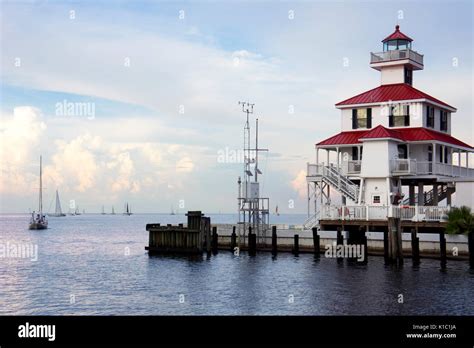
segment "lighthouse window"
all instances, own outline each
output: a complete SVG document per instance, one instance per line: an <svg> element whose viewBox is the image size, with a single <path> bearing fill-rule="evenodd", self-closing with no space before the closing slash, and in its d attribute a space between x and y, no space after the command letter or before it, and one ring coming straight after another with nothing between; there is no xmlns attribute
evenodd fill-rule
<svg viewBox="0 0 474 348"><path fill-rule="evenodd" d="M391 107L391 113L389 117L389 127L398 127L409 126L410 124L409 109L409 105L397 104Z"/></svg>
<svg viewBox="0 0 474 348"><path fill-rule="evenodd" d="M374 195L372 196L373 198L373 204L380 204L381 202L381 197L378 195Z"/></svg>
<svg viewBox="0 0 474 348"><path fill-rule="evenodd" d="M412 85L413 77L413 71L410 69L406 67L404 69L404 82L407 84Z"/></svg>
<svg viewBox="0 0 474 348"><path fill-rule="evenodd" d="M428 105L426 109L427 111L427 127L434 128L435 124L435 114L434 116L435 111L434 107L429 106Z"/></svg>
<svg viewBox="0 0 474 348"><path fill-rule="evenodd" d="M403 144L402 145L398 145L398 158L401 159L407 159L408 157L408 152L407 145Z"/></svg>
<svg viewBox="0 0 474 348"><path fill-rule="evenodd" d="M406 40L398 40L398 49L401 50L409 48L409 42Z"/></svg>
<svg viewBox="0 0 474 348"><path fill-rule="evenodd" d="M372 109L370 108L365 109L360 108L362 109L353 109L352 112L352 127L353 129L364 128L371 128L372 126L372 117L371 113Z"/></svg>
<svg viewBox="0 0 474 348"><path fill-rule="evenodd" d="M445 132L447 131L448 119L448 112L443 110L441 110L440 115L440 130Z"/></svg>
<svg viewBox="0 0 474 348"><path fill-rule="evenodd" d="M390 40L384 43L383 47L384 51L396 50L400 50L411 49L411 43L407 40L400 39L398 40Z"/></svg>

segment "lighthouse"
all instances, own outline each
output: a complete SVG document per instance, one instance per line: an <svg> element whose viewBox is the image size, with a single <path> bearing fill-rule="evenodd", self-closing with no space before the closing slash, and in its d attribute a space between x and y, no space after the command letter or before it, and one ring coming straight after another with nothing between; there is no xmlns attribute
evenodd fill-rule
<svg viewBox="0 0 474 348"><path fill-rule="evenodd" d="M457 109L446 102L414 87L415 72L424 69L424 56L415 50L413 39L402 32L398 24L394 31L382 40L382 51L370 53L370 67L380 72L380 85L374 88L341 101L334 106L340 110L342 128L340 132L316 143L315 163L307 163L308 217L304 224L305 228L317 227L328 229L343 225L366 230L383 230L389 217L401 218L404 231L414 227L424 229L443 228L448 210L455 205L473 206L474 169L469 167L469 156L474 150L472 146L454 137L451 133L451 122Z"/></svg>

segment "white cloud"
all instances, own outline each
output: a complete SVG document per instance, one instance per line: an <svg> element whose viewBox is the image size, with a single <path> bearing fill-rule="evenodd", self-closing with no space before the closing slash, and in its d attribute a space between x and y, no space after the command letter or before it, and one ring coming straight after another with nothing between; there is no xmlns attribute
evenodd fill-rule
<svg viewBox="0 0 474 348"><path fill-rule="evenodd" d="M42 121L40 111L32 107L25 106L23 107L16 107L12 115L2 115L0 122L0 132L1 136L0 145L0 169L1 173L0 188L0 192L9 193L25 194L30 192L33 187L33 183L39 172L35 169L39 162L39 158L33 158L37 146L46 129L46 124ZM39 184L35 182L36 186Z"/></svg>
<svg viewBox="0 0 474 348"><path fill-rule="evenodd" d="M300 170L295 177L291 182L291 185L293 189L297 192L300 198L305 198L307 194L306 170Z"/></svg>

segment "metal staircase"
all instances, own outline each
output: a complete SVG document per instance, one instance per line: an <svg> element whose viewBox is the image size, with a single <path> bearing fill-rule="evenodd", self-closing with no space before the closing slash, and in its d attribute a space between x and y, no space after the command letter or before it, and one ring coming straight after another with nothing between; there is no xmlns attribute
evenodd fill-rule
<svg viewBox="0 0 474 348"><path fill-rule="evenodd" d="M345 176L338 171L336 167L330 166L323 166L323 172L321 177L324 182L330 185L343 195L348 198L355 202L358 202L359 187Z"/></svg>
<svg viewBox="0 0 474 348"><path fill-rule="evenodd" d="M312 215L303 222L303 229L306 230L311 229L314 227L318 226L319 222L319 217L320 213L318 209L314 215Z"/></svg>
<svg viewBox="0 0 474 348"><path fill-rule="evenodd" d="M433 204L434 198L434 193L433 188L432 190L425 192L424 193L424 206L429 206ZM438 189L438 203L447 197L447 186L439 186ZM410 201L409 197L403 198L402 205L408 205ZM414 201L418 203L418 193L415 193Z"/></svg>
<svg viewBox="0 0 474 348"><path fill-rule="evenodd" d="M356 203L358 202L359 190L359 186L353 182L345 176L341 174L337 167L331 166L317 165L317 170L310 175L318 179L314 181L321 181L328 185L332 187L342 195ZM308 218L303 224L303 229L310 229L318 225L319 221L320 213L319 208L315 213Z"/></svg>

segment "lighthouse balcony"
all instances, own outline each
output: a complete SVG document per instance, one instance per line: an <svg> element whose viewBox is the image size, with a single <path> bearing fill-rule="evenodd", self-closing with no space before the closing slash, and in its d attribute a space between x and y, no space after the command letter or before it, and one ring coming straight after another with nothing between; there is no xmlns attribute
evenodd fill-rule
<svg viewBox="0 0 474 348"><path fill-rule="evenodd" d="M391 173L395 176L427 176L431 175L438 176L443 176L457 178L474 178L474 168L471 168L464 166L447 163L443 163L427 161L418 161L415 159L396 159L391 161Z"/></svg>
<svg viewBox="0 0 474 348"><path fill-rule="evenodd" d="M400 50L393 50L375 53L371 53L371 58L370 63L371 67L376 69L383 65L384 66L388 65L386 63L392 62L399 65L400 61L406 60L415 70L423 69L423 55L420 54L410 49L402 49Z"/></svg>
<svg viewBox="0 0 474 348"><path fill-rule="evenodd" d="M365 204L352 206L344 205L325 205L321 206L320 215L321 220L356 221L385 221L391 217L398 218L403 221L420 222L443 222L447 220L447 213L452 209L448 206L420 206L416 205L412 206L406 205L401 206L389 205L370 205Z"/></svg>

